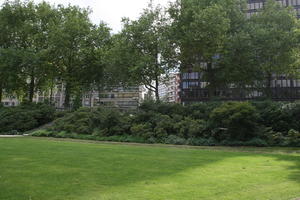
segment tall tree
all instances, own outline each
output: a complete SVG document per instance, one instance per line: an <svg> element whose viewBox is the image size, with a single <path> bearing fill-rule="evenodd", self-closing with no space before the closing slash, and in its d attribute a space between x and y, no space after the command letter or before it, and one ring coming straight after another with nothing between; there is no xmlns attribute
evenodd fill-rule
<svg viewBox="0 0 300 200"><path fill-rule="evenodd" d="M298 66L294 65L297 53L299 50L299 23L296 17L296 14L292 8L287 8L280 6L275 0L268 0L263 10L250 18L249 23L250 28L249 32L251 39L253 49L252 50L256 64L257 69L263 76L263 85L266 89L266 95L271 96L271 83L273 76L284 75L288 76L292 74L297 70Z"/></svg>
<svg viewBox="0 0 300 200"><path fill-rule="evenodd" d="M220 80L220 65L222 57L226 50L226 44L231 35L235 33L243 22L245 17L242 9L244 5L241 0L225 0L227 1L211 0L198 1L192 0L178 0L170 7L169 11L170 15L173 20L173 37L174 41L177 45L180 52L179 60L181 65L181 71L198 71L204 74L204 81L208 82L209 96L212 98L217 87L223 84Z"/></svg>
<svg viewBox="0 0 300 200"><path fill-rule="evenodd" d="M87 38L84 46L82 50L83 52L83 65L81 69L82 73L81 74L81 81L86 90L91 91L95 90L99 90L104 87L105 83L104 76L105 71L108 67L109 63L107 57L108 52L111 46L111 38L110 29L106 24L102 22L98 26L94 25L91 29L90 33Z"/></svg>
<svg viewBox="0 0 300 200"><path fill-rule="evenodd" d="M168 37L169 31L169 22L166 14L160 6L154 7L151 2L148 7L137 20L124 19L124 28L121 35L125 38L127 50L126 49L123 55L127 56L127 52L131 52L133 59L129 70L138 83L143 84L146 88L155 93L156 100L159 101L159 95L158 88L161 75L166 73L176 66L174 63L174 54L175 50L172 45ZM126 60L130 62L130 59Z"/></svg>
<svg viewBox="0 0 300 200"><path fill-rule="evenodd" d="M57 56L56 64L59 68L60 78L65 85L65 96L64 107L69 108L70 106L71 98L74 94L78 93L78 90L81 90L80 77L81 68L84 66L84 62L83 50L85 47L87 39L91 31L92 25L88 16L90 11L86 9L82 9L78 7L74 6L70 6L66 7L60 5L58 9L60 15L59 18L59 24L54 27L53 28L50 34L51 48L51 52Z"/></svg>
<svg viewBox="0 0 300 200"><path fill-rule="evenodd" d="M16 57L14 59L18 60L21 57L22 62L18 64L15 63L15 73L22 77L23 81L23 89L29 101L33 100L34 93L47 82L48 69L47 53L49 29L49 25L53 22L55 15L54 9L48 4L44 2L40 4L36 5L31 1L25 2L18 1L10 2L8 1L3 4L1 11L2 24L3 28L1 32L2 37L6 34L1 41L5 41L4 48L14 49L15 53L7 54Z"/></svg>
<svg viewBox="0 0 300 200"><path fill-rule="evenodd" d="M21 15L24 5L19 2L20 1L10 2L6 1L6 2L2 4L0 12L0 103L4 93L10 95L20 93L22 86L26 83L21 76L22 74L22 66L23 52L21 48L18 47L20 46L19 41L20 33L22 29L23 16Z"/></svg>

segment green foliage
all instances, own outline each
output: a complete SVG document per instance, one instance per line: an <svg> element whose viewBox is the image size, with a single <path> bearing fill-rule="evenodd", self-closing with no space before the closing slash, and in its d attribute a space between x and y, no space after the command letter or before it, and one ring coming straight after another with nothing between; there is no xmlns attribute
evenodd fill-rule
<svg viewBox="0 0 300 200"><path fill-rule="evenodd" d="M195 120L189 117L187 117L182 120L178 122L174 125L177 132L179 136L185 138L198 137L202 137L204 136L204 132L206 129L206 122L203 120Z"/></svg>
<svg viewBox="0 0 300 200"><path fill-rule="evenodd" d="M149 139L152 135L153 137L153 130L150 123L144 123L140 124L134 124L131 128L130 130L133 135L142 137L146 139Z"/></svg>
<svg viewBox="0 0 300 200"><path fill-rule="evenodd" d="M14 132L24 132L38 127L47 123L51 122L54 118L55 109L52 107L48 105L44 104L26 104L15 107L7 108L0 108L0 133L4 134L8 134Z"/></svg>
<svg viewBox="0 0 300 200"><path fill-rule="evenodd" d="M66 114L66 116L58 119L54 121L54 125L51 129L54 131L65 131L69 133L74 133L90 135L91 134L99 136L108 136L124 134L128 131L130 126L128 124L130 120L129 116L124 113L121 113L115 110L111 110L103 108L98 108L94 110L87 108L82 108L77 111L70 113Z"/></svg>
<svg viewBox="0 0 300 200"><path fill-rule="evenodd" d="M54 135L51 131L46 130L42 129L43 130L38 130L33 132L30 134L31 136L40 137L50 137Z"/></svg>
<svg viewBox="0 0 300 200"><path fill-rule="evenodd" d="M57 118L52 126L49 130L52 134L45 133L40 136L66 137L80 139L88 139L106 141L138 142L178 144L198 145L211 146L217 145L240 146L298 146L298 118L293 118L299 114L299 103L245 102L210 103L192 104L187 106L166 104L162 103L154 104L148 102L141 105L140 109L133 113L126 113L113 109L99 108L95 109L83 108L73 112L63 113L61 118ZM292 127L297 127L292 130Z"/></svg>
<svg viewBox="0 0 300 200"><path fill-rule="evenodd" d="M256 136L257 132L257 124L256 120L259 116L254 106L249 103L231 102L227 102L229 103L225 103L213 110L210 116L210 125L214 128L222 128L224 131L216 137L219 139L224 139L244 141L248 140Z"/></svg>
<svg viewBox="0 0 300 200"><path fill-rule="evenodd" d="M164 142L167 144L171 144L182 145L186 144L186 140L183 138L179 137L175 135L169 135L165 140Z"/></svg>
<svg viewBox="0 0 300 200"><path fill-rule="evenodd" d="M287 137L287 144L290 146L295 146L300 147L300 132L293 129L292 129L290 130L289 131Z"/></svg>

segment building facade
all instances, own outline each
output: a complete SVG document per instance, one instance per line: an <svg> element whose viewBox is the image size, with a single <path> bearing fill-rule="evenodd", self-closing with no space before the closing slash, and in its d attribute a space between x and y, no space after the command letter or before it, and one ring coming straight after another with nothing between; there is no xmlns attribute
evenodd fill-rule
<svg viewBox="0 0 300 200"><path fill-rule="evenodd" d="M87 107L95 107L100 106L109 107L113 107L126 110L127 109L136 109L140 103L141 97L140 87L114 87L108 90L103 90L103 92L92 91L87 93L83 94L82 99L82 106ZM52 91L42 92L36 92L32 101L36 103L43 102L48 102L54 105L58 109L64 109L65 93L65 88L63 84L58 84ZM15 106L19 105L21 101L15 96L8 96L3 98L2 102L4 106Z"/></svg>
<svg viewBox="0 0 300 200"><path fill-rule="evenodd" d="M82 101L82 105L85 107L99 107L97 106L113 107L126 110L135 109L137 108L142 97L141 96L141 88L137 86L135 87L115 87L111 89L104 90L104 91L99 93L95 91L86 93L83 98Z"/></svg>
<svg viewBox="0 0 300 200"><path fill-rule="evenodd" d="M160 99L165 102L172 103L180 103L180 98L179 94L180 90L180 74L178 73L173 73L166 77L159 85L159 89L158 87Z"/></svg>
<svg viewBox="0 0 300 200"><path fill-rule="evenodd" d="M250 16L257 12L264 7L264 5L267 0L248 0L247 3L247 16L251 17ZM280 5L285 6L289 6L294 7L295 10L297 14L298 18L300 18L300 0L276 0Z"/></svg>

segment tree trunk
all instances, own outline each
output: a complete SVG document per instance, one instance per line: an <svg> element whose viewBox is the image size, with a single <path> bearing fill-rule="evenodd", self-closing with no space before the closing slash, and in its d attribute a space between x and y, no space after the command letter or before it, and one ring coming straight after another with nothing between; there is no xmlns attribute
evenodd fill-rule
<svg viewBox="0 0 300 200"><path fill-rule="evenodd" d="M2 82L1 84L0 82L0 104L2 104L3 92Z"/></svg>
<svg viewBox="0 0 300 200"><path fill-rule="evenodd" d="M216 88L215 85L215 80L213 68L211 61L210 63L207 63L207 78L209 83L208 90L208 94L209 98L213 98L215 95Z"/></svg>
<svg viewBox="0 0 300 200"><path fill-rule="evenodd" d="M30 78L29 93L29 97L28 95L29 99L28 98L29 102L33 102L34 93L35 85L35 81L34 76L32 73Z"/></svg>
<svg viewBox="0 0 300 200"><path fill-rule="evenodd" d="M272 98L271 82L272 80L272 74L268 73L270 74L267 74L266 87L266 97L268 98Z"/></svg>
<svg viewBox="0 0 300 200"><path fill-rule="evenodd" d="M51 100L53 99L51 98L56 99L54 98L53 97L54 83L54 81L52 78L51 82L50 95L49 104L52 105L53 101Z"/></svg>
<svg viewBox="0 0 300 200"><path fill-rule="evenodd" d="M65 109L69 109L70 107L70 97L71 95L70 94L71 90L70 85L67 81L66 83L65 90L65 94L64 107Z"/></svg>
<svg viewBox="0 0 300 200"><path fill-rule="evenodd" d="M160 101L159 92L159 80L158 76L156 76L155 83L155 94L156 102L159 102Z"/></svg>

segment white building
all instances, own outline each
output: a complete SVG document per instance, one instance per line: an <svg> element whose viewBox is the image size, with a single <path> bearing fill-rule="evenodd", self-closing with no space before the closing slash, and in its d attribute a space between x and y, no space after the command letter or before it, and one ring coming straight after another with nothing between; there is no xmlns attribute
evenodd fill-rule
<svg viewBox="0 0 300 200"><path fill-rule="evenodd" d="M179 95L180 89L180 74L178 73L173 73L167 76L168 77L163 78L163 80L159 86L159 95L161 100L165 102L174 103L180 103L180 99Z"/></svg>

